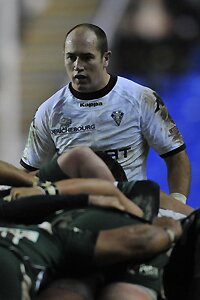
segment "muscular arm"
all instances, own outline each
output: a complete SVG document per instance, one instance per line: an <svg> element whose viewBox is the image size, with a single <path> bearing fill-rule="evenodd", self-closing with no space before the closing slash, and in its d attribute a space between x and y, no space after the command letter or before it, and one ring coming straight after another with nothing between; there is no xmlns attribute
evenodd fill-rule
<svg viewBox="0 0 200 300"><path fill-rule="evenodd" d="M71 179L57 182L56 185L57 186L59 190L61 195L64 194L69 194L86 193L92 195L113 196L114 196L119 199L120 203L124 206L125 210L135 215L142 217L143 213L141 209L135 204L126 197L119 189L114 186L114 184L106 180L98 179L86 179L80 178L82 179Z"/></svg>
<svg viewBox="0 0 200 300"><path fill-rule="evenodd" d="M4 185L17 186L32 186L33 182L33 175L31 174L26 173L25 171L20 169L16 167L15 166L3 161L0 161L0 184Z"/></svg>
<svg viewBox="0 0 200 300"><path fill-rule="evenodd" d="M184 195L187 197L189 193L190 185L190 171L191 173L189 159L185 150L169 157L165 158L166 166L167 164L168 176L168 182L170 193L179 193Z"/></svg>
<svg viewBox="0 0 200 300"><path fill-rule="evenodd" d="M91 180L83 179L70 179L72 180L58 182L57 185L62 194L66 194L71 193L73 194L78 192L83 193L95 194L102 195L107 195L119 197L123 204L125 208L129 209L134 214L141 216L137 206L133 207L129 200L117 189L115 188L113 184L107 181L95 179L89 179ZM164 192L160 190L160 207L166 209L167 209L187 215L188 215L195 210L188 205L184 204L179 201L168 195Z"/></svg>
<svg viewBox="0 0 200 300"><path fill-rule="evenodd" d="M164 217L164 218L159 218L158 223L161 222L161 224L153 225L147 224L143 224L131 225L105 231L101 231L98 237L95 250L95 262L99 265L104 264L115 263L121 261L125 261L130 259L136 262L149 258L155 255L163 252L167 250L172 246L172 242L167 232L166 233L166 228L170 229L174 232L176 241L181 235L182 233L180 222ZM162 223L163 219L164 219L163 225Z"/></svg>
<svg viewBox="0 0 200 300"><path fill-rule="evenodd" d="M86 207L89 205L94 205L102 207L108 207L115 208L123 210L125 209L123 205L115 196L110 196L92 195L84 194L50 195L36 195L27 197L23 197L9 202L0 199L0 220L8 222L24 224L37 224L42 222L48 219L50 215L57 211L62 209L67 210Z"/></svg>
<svg viewBox="0 0 200 300"><path fill-rule="evenodd" d="M22 198L9 202L0 199L0 220L3 221L21 224L37 224L42 222L46 220L50 215L58 210L64 209L69 210L75 208L79 208L86 207L89 203L88 195L76 195L60 196L56 195L52 196L47 195L43 196L39 195L40 196L34 196L26 198L26 197Z"/></svg>
<svg viewBox="0 0 200 300"><path fill-rule="evenodd" d="M143 216L142 210L119 191L119 189L114 186L114 184L106 180L100 179L88 179L78 178L76 179L72 179L62 180L55 183L59 191L60 196L61 195L88 194L92 196L104 196L115 197L118 201L124 208L128 212L141 217ZM45 194L41 189L42 188L34 187L32 188L15 188L11 190L11 194L13 199L20 197L28 196L32 195Z"/></svg>

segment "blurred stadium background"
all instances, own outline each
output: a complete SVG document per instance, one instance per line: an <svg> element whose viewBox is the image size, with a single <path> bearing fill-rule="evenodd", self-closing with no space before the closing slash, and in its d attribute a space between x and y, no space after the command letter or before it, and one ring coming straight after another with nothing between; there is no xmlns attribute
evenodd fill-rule
<svg viewBox="0 0 200 300"><path fill-rule="evenodd" d="M199 132L200 128L200 0L194 0L83 0L0 0L0 140L0 158L18 165L28 132L29 125L36 109L42 102L63 85L66 80L62 54L64 37L67 30L78 23L85 22L91 22L101 26L108 34L109 42L113 55L110 71L132 79L153 88L160 94L181 131L187 145L187 149L192 165L192 179L190 196L187 202L194 207L199 207L200 167L200 136ZM151 150L148 162L148 176L158 182L163 190L167 191L165 163Z"/></svg>

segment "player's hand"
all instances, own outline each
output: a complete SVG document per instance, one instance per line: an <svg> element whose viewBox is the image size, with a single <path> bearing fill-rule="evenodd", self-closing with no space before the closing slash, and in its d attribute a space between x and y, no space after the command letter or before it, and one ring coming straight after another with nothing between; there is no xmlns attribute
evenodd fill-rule
<svg viewBox="0 0 200 300"><path fill-rule="evenodd" d="M103 207L109 207L119 209L119 210L127 212L134 215L141 216L143 214L140 208L127 198L119 192L119 195L115 196L105 195L89 195L89 204L95 205Z"/></svg>
<svg viewBox="0 0 200 300"><path fill-rule="evenodd" d="M154 225L161 227L165 229L169 229L173 231L175 235L175 240L179 239L179 238L182 234L182 227L180 221L174 219L169 217L159 217L154 219L153 224Z"/></svg>
<svg viewBox="0 0 200 300"><path fill-rule="evenodd" d="M12 200L18 199L18 198L31 196L36 195L44 195L45 192L41 188L36 186L37 187L26 187L12 188L10 193L11 199Z"/></svg>

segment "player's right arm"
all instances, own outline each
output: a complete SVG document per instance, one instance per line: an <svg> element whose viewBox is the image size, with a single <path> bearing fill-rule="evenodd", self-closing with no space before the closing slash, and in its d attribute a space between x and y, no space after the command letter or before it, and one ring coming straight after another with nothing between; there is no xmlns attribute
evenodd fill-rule
<svg viewBox="0 0 200 300"><path fill-rule="evenodd" d="M182 232L182 228L180 222L166 217L157 218L154 225L148 224L142 224L130 225L104 231L100 231L96 244L95 251L94 259L97 265L101 265L115 263L123 261L131 260L133 262L137 263L161 253L171 248L174 243L181 237Z"/></svg>

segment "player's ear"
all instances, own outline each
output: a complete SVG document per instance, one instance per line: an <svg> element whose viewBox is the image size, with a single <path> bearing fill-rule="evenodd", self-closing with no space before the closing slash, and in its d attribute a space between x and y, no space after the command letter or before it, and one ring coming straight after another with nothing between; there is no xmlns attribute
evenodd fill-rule
<svg viewBox="0 0 200 300"><path fill-rule="evenodd" d="M108 52L105 52L103 57L104 63L104 67L108 67L111 55L112 54L111 51L106 51Z"/></svg>

